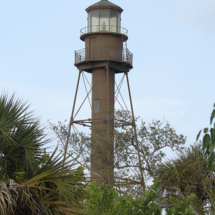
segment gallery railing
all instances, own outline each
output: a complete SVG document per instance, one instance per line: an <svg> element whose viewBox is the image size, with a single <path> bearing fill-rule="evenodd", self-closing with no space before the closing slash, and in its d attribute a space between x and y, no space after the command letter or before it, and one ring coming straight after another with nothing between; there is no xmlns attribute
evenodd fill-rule
<svg viewBox="0 0 215 215"><path fill-rule="evenodd" d="M77 51L75 51L75 63L78 63L84 61L105 60L111 60L127 62L132 65L133 63L133 54L127 49L123 49L105 48L87 48Z"/></svg>
<svg viewBox="0 0 215 215"><path fill-rule="evenodd" d="M128 36L128 30L122 27L109 25L94 25L92 26L88 26L81 29L80 32L81 35L88 33L96 32L100 32L104 33L107 32L107 33L109 32L118 33Z"/></svg>

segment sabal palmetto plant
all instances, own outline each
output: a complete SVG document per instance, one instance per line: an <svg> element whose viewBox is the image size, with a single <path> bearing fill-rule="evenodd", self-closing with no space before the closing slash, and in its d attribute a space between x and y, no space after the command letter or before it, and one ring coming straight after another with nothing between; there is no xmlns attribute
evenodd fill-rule
<svg viewBox="0 0 215 215"><path fill-rule="evenodd" d="M63 161L61 154L57 154L57 148L50 157L44 151L44 144L48 143L44 130L39 124L39 119L35 119L32 112L29 112L29 106L18 99L13 95L10 99L7 95L0 96L0 214L10 215L14 214L17 215L36 214L40 215L51 214L64 214L66 215L77 214L80 208L80 202L82 198L83 190L83 168L76 168L76 163L68 157Z"/></svg>
<svg viewBox="0 0 215 215"><path fill-rule="evenodd" d="M78 214L80 208L80 201L82 197L83 191L83 187L81 181L83 177L83 169L72 169L74 164L67 158L66 162L64 163L61 158L60 154L54 157L55 151L52 156L48 159L47 164L42 167L34 177L26 181L20 177L15 181L11 179L5 181L0 183L0 208L1 214L13 214L17 215L34 214L42 215L47 214Z"/></svg>
<svg viewBox="0 0 215 215"><path fill-rule="evenodd" d="M176 196L176 198L180 200L186 200L191 193L195 194L196 197L192 204L190 204L190 208L194 209L195 214L203 214L209 211L213 211L213 215L215 210L214 204L215 196L214 194L215 190L215 177L214 172L206 168L208 163L200 144L196 144L188 148L187 148L177 156L179 157L175 159L171 159L160 166L158 173L161 179L162 187L163 192L167 197L171 195ZM166 202L166 206L169 207L169 202Z"/></svg>
<svg viewBox="0 0 215 215"><path fill-rule="evenodd" d="M47 208L40 203L39 199L36 198L32 193L28 186L25 186L21 184L15 183L13 179L12 181L11 179L7 182L0 182L0 213L3 214L32 214L33 211L33 214L42 214L43 210L46 214L48 212Z"/></svg>
<svg viewBox="0 0 215 215"><path fill-rule="evenodd" d="M0 173L1 177L12 178L16 176L17 172L25 171L29 174L32 174L31 170L36 164L39 159L41 159L42 153L42 148L44 144L48 142L48 141L44 133L44 129L39 127L39 119L33 117L33 113L29 111L29 106L25 103L18 99L17 100L13 94L10 99L7 95L0 96L0 169L1 167Z"/></svg>

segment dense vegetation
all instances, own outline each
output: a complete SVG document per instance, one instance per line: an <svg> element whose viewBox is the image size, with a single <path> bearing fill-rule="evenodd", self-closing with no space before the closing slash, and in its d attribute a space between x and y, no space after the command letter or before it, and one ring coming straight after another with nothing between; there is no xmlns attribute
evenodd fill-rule
<svg viewBox="0 0 215 215"><path fill-rule="evenodd" d="M13 96L9 99L6 95L0 96L0 214L5 215L9 215L13 214L18 215L36 214L40 215L47 214L73 214L80 209L83 192L83 169L81 168L76 169L74 161L68 157L64 163L61 158L62 154L57 154L57 149L49 156L45 150L45 146L49 141L44 133L44 129L39 125L39 119L33 117L33 113L29 112L29 108L27 104L20 101Z"/></svg>
<svg viewBox="0 0 215 215"><path fill-rule="evenodd" d="M30 111L29 106L13 96L1 95L0 100L0 215L17 215L36 214L40 215L51 214L70 215L74 214L103 215L118 215L122 214L135 215L158 215L164 213L171 215L188 214L192 215L215 214L215 171L214 167L215 129L213 125L215 114L215 109L212 113L210 121L212 127L203 129L203 139L187 148L183 146L187 140L183 135L179 135L168 123L157 121L147 124L142 121L137 131L137 139L134 138L133 128L123 127L115 130L114 142L115 146L115 179L113 184L104 183L97 187L94 181L89 183L84 176L84 172L90 171L90 157L89 152L92 141L88 135L81 133L72 133L69 140L69 146L65 160L63 160L64 149L68 127L63 122L56 125L51 124L51 128L55 133L61 145L59 149L55 149L53 153L47 153L46 149L51 143L39 122ZM177 158L169 160L163 149L168 148L178 153ZM129 120L132 116L127 112L116 112L116 118ZM198 133L197 140L202 138Z"/></svg>

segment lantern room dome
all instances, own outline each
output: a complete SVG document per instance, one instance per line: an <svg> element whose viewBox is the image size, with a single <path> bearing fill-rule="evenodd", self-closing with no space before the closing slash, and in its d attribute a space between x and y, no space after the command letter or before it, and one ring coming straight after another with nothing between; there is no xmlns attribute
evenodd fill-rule
<svg viewBox="0 0 215 215"><path fill-rule="evenodd" d="M107 0L100 0L100 1L90 6L86 9L87 12L94 9L101 8L109 8L109 9L113 8L119 10L121 13L123 10L123 9L117 5Z"/></svg>
<svg viewBox="0 0 215 215"><path fill-rule="evenodd" d="M107 6L111 6L120 7L107 0L102 0L98 2L90 6L90 7L93 6L97 6L102 5Z"/></svg>

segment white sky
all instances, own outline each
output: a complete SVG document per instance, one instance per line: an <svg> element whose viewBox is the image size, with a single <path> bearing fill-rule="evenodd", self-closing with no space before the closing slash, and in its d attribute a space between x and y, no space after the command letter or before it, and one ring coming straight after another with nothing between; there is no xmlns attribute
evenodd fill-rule
<svg viewBox="0 0 215 215"><path fill-rule="evenodd" d="M209 119L215 97L215 0L123 0L113 0L112 2L124 8L122 15L122 26L128 29L129 33L128 48L134 55L134 68L129 74L135 114L147 122L153 119L167 120L178 132L188 137L188 145L193 143L199 130L209 125ZM84 44L79 38L81 28L87 26L87 15L85 8L97 1L91 0L6 0L1 0L0 5L0 91L12 93L16 91L16 95L29 101L44 123L49 119L53 122L62 121L70 117L75 89L78 75L78 71L74 66L74 50L84 49ZM90 110L85 108L83 114L79 118L90 116ZM85 94L83 86L79 93L79 103ZM126 95L126 87L122 87L122 93Z"/></svg>

